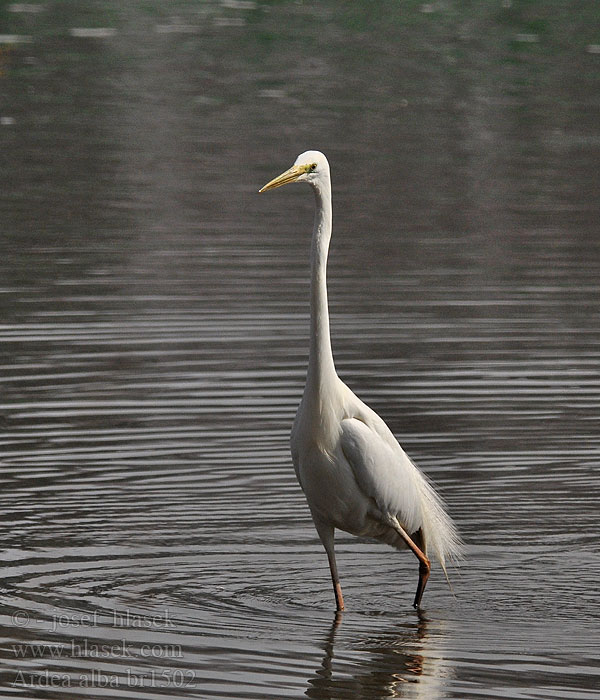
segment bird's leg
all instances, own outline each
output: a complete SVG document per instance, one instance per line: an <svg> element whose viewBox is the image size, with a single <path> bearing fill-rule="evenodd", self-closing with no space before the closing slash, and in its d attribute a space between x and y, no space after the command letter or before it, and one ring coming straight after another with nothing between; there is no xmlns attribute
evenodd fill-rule
<svg viewBox="0 0 600 700"><path fill-rule="evenodd" d="M414 601L412 606L419 609L422 597L430 572L431 565L429 559L422 550L413 540L400 525L396 518L393 518L393 527L403 539L407 545L415 555L419 561L419 579ZM419 537L419 541L423 538Z"/></svg>
<svg viewBox="0 0 600 700"><path fill-rule="evenodd" d="M412 606L418 610L420 607L421 600L426 584L430 574L430 565L429 561L426 556L424 561L420 560L419 567L419 579L414 601Z"/></svg>
<svg viewBox="0 0 600 700"><path fill-rule="evenodd" d="M336 603L336 610L339 612L344 610L344 604L342 592L338 574L334 548L334 528L328 523L324 523L313 516L316 528L322 543L325 549L327 554Z"/></svg>
<svg viewBox="0 0 600 700"><path fill-rule="evenodd" d="M338 574L334 551L332 549L327 551L328 558L330 569L336 604L336 610L339 612L344 610L344 603L341 586Z"/></svg>

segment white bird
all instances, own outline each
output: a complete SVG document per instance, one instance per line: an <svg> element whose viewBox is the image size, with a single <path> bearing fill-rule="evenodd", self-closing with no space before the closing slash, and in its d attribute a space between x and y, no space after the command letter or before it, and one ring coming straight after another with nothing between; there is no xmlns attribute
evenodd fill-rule
<svg viewBox="0 0 600 700"><path fill-rule="evenodd" d="M344 604L334 551L334 528L359 536L375 538L399 549L409 548L419 560L419 578L414 603L414 608L419 608L430 571L429 551L434 553L446 575L446 560L460 557L462 545L461 539L441 500L427 479L405 453L384 421L346 386L337 375L331 347L326 280L326 269L332 226L331 184L329 163L322 152L308 151L299 155L293 166L261 188L261 192L294 182L307 182L315 192L316 210L311 249L310 344L306 386L291 432L291 450L296 475L306 497L317 532L328 556L337 610L344 610Z"/></svg>

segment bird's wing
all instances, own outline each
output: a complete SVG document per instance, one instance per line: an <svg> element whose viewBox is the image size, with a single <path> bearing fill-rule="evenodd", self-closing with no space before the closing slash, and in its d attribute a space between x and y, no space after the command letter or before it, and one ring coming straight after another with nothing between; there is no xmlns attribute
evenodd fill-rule
<svg viewBox="0 0 600 700"><path fill-rule="evenodd" d="M425 546L432 550L445 570L446 558L459 559L462 553L462 541L440 498L424 475L416 467L392 436L382 435L379 430L356 418L348 418L341 421L341 448L363 493L373 499L383 515L396 516L409 535L421 529Z"/></svg>
<svg viewBox="0 0 600 700"><path fill-rule="evenodd" d="M351 467L357 482L364 494L374 500L379 510L385 515L397 516L409 534L422 527L422 519L420 491L418 482L422 476L398 444L391 444L364 422L356 418L348 418L341 421L342 434L340 442L343 453Z"/></svg>

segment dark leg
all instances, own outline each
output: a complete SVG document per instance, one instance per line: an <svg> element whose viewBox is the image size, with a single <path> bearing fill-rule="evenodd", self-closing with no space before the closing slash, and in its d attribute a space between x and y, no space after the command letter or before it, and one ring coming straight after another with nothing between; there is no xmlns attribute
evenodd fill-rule
<svg viewBox="0 0 600 700"><path fill-rule="evenodd" d="M421 600L430 572L430 566L429 562L425 556L426 562L420 561L419 566L419 579L414 601L412 606L417 609L420 607Z"/></svg>
<svg viewBox="0 0 600 700"><path fill-rule="evenodd" d="M344 610L344 602L340 583L337 568L334 549L334 528L330 524L320 522L313 518L315 521L316 528L327 554L336 603L336 610L339 612Z"/></svg>
<svg viewBox="0 0 600 700"><path fill-rule="evenodd" d="M419 608L424 590L430 573L430 562L428 558L422 550L405 531L394 517L391 524L415 555L419 561L419 579L414 601L412 607ZM422 540L422 536L419 530L415 537L423 547Z"/></svg>
<svg viewBox="0 0 600 700"><path fill-rule="evenodd" d="M344 610L344 603L341 586L338 575L334 552L327 552L335 598L336 604L336 609L338 612Z"/></svg>

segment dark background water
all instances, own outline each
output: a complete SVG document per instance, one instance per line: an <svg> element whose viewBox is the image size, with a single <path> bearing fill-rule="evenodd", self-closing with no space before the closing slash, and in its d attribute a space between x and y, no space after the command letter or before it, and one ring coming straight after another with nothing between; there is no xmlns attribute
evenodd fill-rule
<svg viewBox="0 0 600 700"><path fill-rule="evenodd" d="M0 3L0 447L3 574L0 601L2 695L26 698L283 698L593 698L598 694L600 385L599 368L600 15L596 1L377 2L76 2L40 3ZM335 211L329 282L334 350L340 376L387 420L403 445L440 488L467 543L467 556L449 592L438 569L433 573L420 617L410 607L417 572L412 557L340 534L338 554L348 611L335 621L327 565L291 466L287 436L303 387L308 345L308 256L313 200L306 188L290 187L258 197L255 191L310 147L325 151L332 164Z"/></svg>

